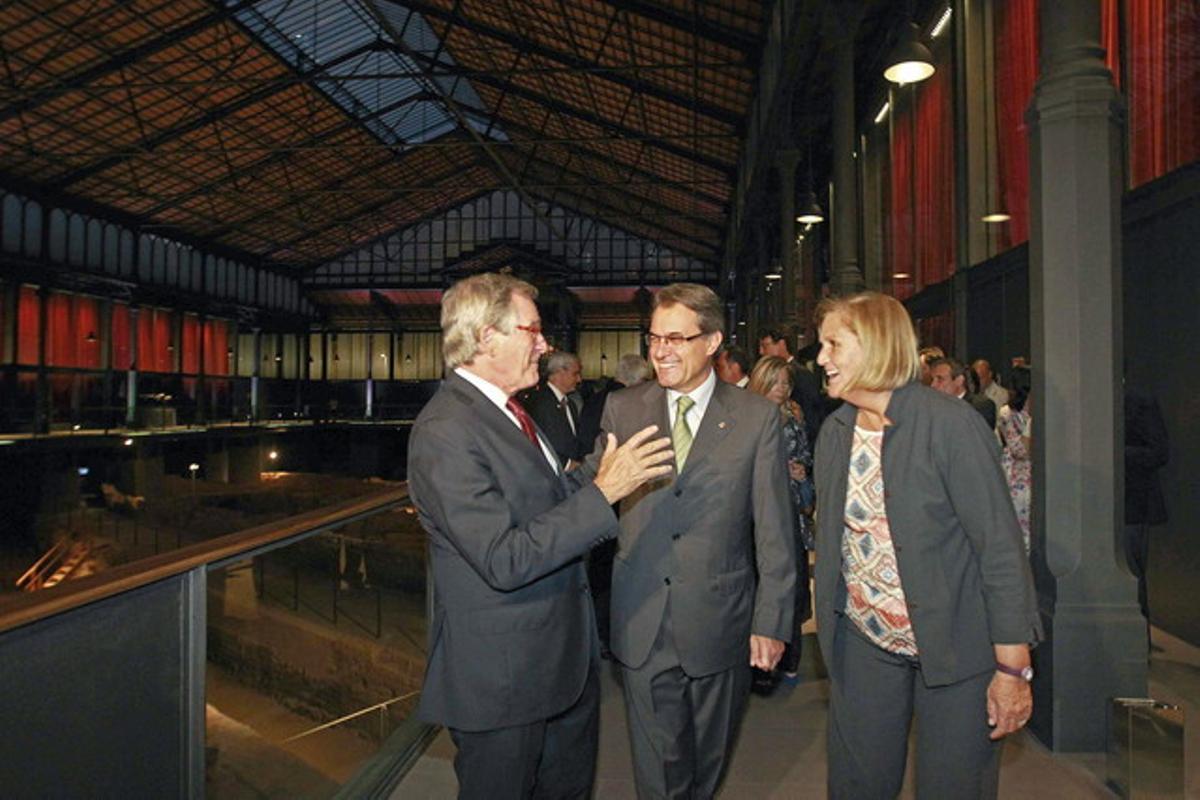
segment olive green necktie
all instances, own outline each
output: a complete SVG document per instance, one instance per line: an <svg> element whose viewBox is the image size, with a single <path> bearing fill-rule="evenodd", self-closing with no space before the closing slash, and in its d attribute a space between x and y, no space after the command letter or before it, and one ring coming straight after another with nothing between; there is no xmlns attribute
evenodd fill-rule
<svg viewBox="0 0 1200 800"><path fill-rule="evenodd" d="M671 432L672 444L675 454L677 465L677 471L681 472L693 442L693 435L686 419L687 413L695 403L694 399L682 394L677 400L677 409L675 421Z"/></svg>

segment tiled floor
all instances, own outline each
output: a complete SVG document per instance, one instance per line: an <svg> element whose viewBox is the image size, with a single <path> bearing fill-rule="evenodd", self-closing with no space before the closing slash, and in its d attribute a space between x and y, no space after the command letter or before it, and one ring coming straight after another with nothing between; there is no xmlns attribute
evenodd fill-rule
<svg viewBox="0 0 1200 800"><path fill-rule="evenodd" d="M808 659L800 681L793 686L783 685L770 697L752 696L729 772L720 795L723 800L794 800L825 797L825 722L829 687L816 660ZM1044 748L1031 734L1021 734L1010 739L1004 752L1000 796L1014 800L1080 800L1113 797L1102 783L1106 766L1104 754L1056 755ZM1160 700L1181 704L1192 721L1186 745L1188 753L1200 753L1200 724L1195 722L1200 694L1200 650L1156 630L1151 665L1150 693ZM594 797L600 800L623 800L635 798L623 704L611 664L606 661L602 682L601 739ZM457 787L452 766L454 747L444 730L392 796L397 800L442 800L455 797ZM1186 797L1200 797L1200 771L1189 763ZM912 798L911 769L903 797Z"/></svg>

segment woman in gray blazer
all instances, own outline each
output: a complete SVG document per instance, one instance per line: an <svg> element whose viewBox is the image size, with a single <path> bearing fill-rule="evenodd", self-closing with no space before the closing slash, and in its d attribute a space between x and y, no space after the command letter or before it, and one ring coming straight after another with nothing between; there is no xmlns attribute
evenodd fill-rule
<svg viewBox="0 0 1200 800"><path fill-rule="evenodd" d="M825 301L819 310L821 351L817 360L827 374L829 395L845 402L822 426L814 459L818 500L816 603L819 639L831 678L828 748L830 798L893 798L903 783L910 723L915 716L917 797L976 798L997 796L1001 739L1026 724L1032 709L1030 647L1041 635L1031 574L991 431L971 406L921 385L918 349L911 319L899 301L875 292Z"/></svg>

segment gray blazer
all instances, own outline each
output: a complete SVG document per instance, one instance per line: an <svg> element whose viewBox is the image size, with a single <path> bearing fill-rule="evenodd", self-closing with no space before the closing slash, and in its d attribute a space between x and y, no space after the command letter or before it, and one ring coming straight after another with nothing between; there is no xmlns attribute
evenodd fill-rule
<svg viewBox="0 0 1200 800"><path fill-rule="evenodd" d="M972 406L914 382L895 390L885 415L894 423L885 429L882 451L887 516L926 684L947 685L994 668L994 644L1034 643L1042 638L1032 575L992 432ZM841 547L850 456L857 409L847 402L826 420L818 439L814 462L819 510L816 559L816 609L821 650L827 657L837 652L833 645L837 614L844 612L847 595L841 572ZM837 679L841 665L829 662L830 675Z"/></svg>
<svg viewBox="0 0 1200 800"><path fill-rule="evenodd" d="M779 410L759 396L718 381L681 474L647 484L621 502L619 548L614 560L611 603L611 648L619 662L634 669L646 661L669 604L675 644L684 671L696 678L748 663L750 633L790 640L796 575L786 468ZM661 433L670 432L666 390L653 381L611 394L606 404L601 427L622 442L649 424L657 424Z"/></svg>
<svg viewBox="0 0 1200 800"><path fill-rule="evenodd" d="M408 449L409 488L423 527L428 533L434 595L427 668L418 712L421 719L468 731L488 730L546 719L570 707L581 694L598 643L582 554L617 533L615 514L592 483L581 486L556 473L507 416L471 384L452 372L416 419Z"/></svg>

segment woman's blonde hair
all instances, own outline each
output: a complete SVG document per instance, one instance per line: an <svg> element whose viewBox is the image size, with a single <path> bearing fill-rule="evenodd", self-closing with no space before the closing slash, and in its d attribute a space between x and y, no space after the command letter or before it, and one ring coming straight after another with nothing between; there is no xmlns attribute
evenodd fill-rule
<svg viewBox="0 0 1200 800"><path fill-rule="evenodd" d="M441 326L443 334L443 357L446 369L451 370L461 365L470 363L478 352L480 337L484 328L491 326L504 333L511 333L515 315L512 301L515 294L523 295L534 302L538 294L536 287L510 275L495 273L481 273L459 281L442 295Z"/></svg>
<svg viewBox="0 0 1200 800"><path fill-rule="evenodd" d="M858 339L864 355L860 368L847 385L842 388L842 393L854 389L869 391L884 391L896 389L920 376L920 363L917 338L911 318L902 304L894 298L877 292L863 292L846 297L828 298L820 303L815 316L819 328L828 317L837 316Z"/></svg>
<svg viewBox="0 0 1200 800"><path fill-rule="evenodd" d="M789 363L782 358L775 356L764 356L758 360L753 368L746 388L752 392L765 396L770 392L777 380L780 372L787 372ZM787 377L790 385L792 376L788 372Z"/></svg>

